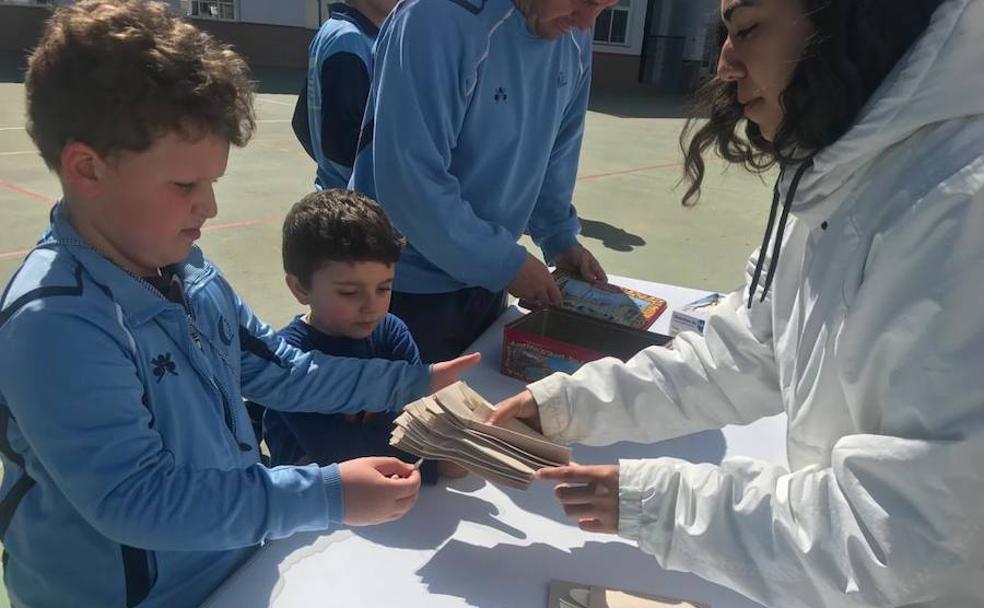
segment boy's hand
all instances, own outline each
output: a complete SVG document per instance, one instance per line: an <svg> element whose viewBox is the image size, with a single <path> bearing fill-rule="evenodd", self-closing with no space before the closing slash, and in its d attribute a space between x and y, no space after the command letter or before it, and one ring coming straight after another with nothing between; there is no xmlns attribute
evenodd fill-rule
<svg viewBox="0 0 984 608"><path fill-rule="evenodd" d="M576 520L580 528L584 531L615 534L618 530L619 514L619 467L615 465L593 466L572 465L563 467L540 469L536 474L537 479L562 481L555 487L555 493L562 505L566 515Z"/></svg>
<svg viewBox="0 0 984 608"><path fill-rule="evenodd" d="M571 272L590 282L597 283L607 282L607 276L601 265L591 252L580 244L576 244L564 252L556 256L555 263L558 268Z"/></svg>
<svg viewBox="0 0 984 608"><path fill-rule="evenodd" d="M563 297L554 278L544 264L527 252L527 258L517 274L508 286L508 292L519 299L537 303L544 306L549 304L559 306L563 303Z"/></svg>
<svg viewBox="0 0 984 608"><path fill-rule="evenodd" d="M344 523L351 526L363 526L388 522L398 519L411 509L416 501L421 481L419 472L412 465L395 458L385 457L367 457L342 462L339 466L344 498Z"/></svg>
<svg viewBox="0 0 984 608"><path fill-rule="evenodd" d="M508 421L515 418L521 420L535 430L542 433L542 427L538 407L530 390L526 390L497 404L494 411L486 422L493 425L501 426Z"/></svg>
<svg viewBox="0 0 984 608"><path fill-rule="evenodd" d="M448 361L433 364L431 370L431 393L435 392L456 382L464 371L478 364L481 360L481 354L476 352Z"/></svg>

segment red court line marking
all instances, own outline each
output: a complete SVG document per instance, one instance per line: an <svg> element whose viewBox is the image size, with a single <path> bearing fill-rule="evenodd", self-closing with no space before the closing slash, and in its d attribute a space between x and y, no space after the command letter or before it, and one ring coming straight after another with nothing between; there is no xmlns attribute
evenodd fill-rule
<svg viewBox="0 0 984 608"><path fill-rule="evenodd" d="M11 191L19 193L34 199L42 201L48 204L52 203L54 199L45 195L35 192L4 180L0 179L0 187Z"/></svg>
<svg viewBox="0 0 984 608"><path fill-rule="evenodd" d="M208 225L202 228L203 233L227 230L231 230L279 222L283 220L283 216L272 216L222 224ZM597 179L614 176L680 166L679 162L673 162L624 170L584 176L576 178L580 181ZM32 197L50 203L51 199L43 195L22 188L13 184L0 180L0 186ZM27 254L31 249L0 252L0 260L5 259L19 257Z"/></svg>
<svg viewBox="0 0 984 608"><path fill-rule="evenodd" d="M23 250L19 250L0 253L0 260L4 259L13 258L18 258L24 256L32 250L29 249L25 249Z"/></svg>
<svg viewBox="0 0 984 608"><path fill-rule="evenodd" d="M635 168L631 169L603 173L577 177L577 181L584 181L620 175L622 175L659 169L677 167L681 166L681 163L677 162L670 162L661 164Z"/></svg>
<svg viewBox="0 0 984 608"><path fill-rule="evenodd" d="M280 215L276 217L271 217L259 218L251 220L223 224L209 225L204 226L201 232L209 232L233 229L242 228L257 225L279 222L283 219ZM0 260L23 257L32 250L30 249L21 249L12 251L0 252Z"/></svg>

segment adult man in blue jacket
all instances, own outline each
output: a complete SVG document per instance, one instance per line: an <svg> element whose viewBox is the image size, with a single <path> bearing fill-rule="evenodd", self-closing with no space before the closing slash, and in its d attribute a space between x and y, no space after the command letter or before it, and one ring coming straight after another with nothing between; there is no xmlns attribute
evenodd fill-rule
<svg viewBox="0 0 984 608"><path fill-rule="evenodd" d="M427 362L462 351L501 314L505 291L522 298L557 304L562 298L545 265L516 242L522 233L530 234L547 260L598 281L606 277L599 263L577 240L579 224L572 200L591 78L591 41L589 29L598 14L615 0L407 0L396 7L376 39L374 75L351 186L378 199L409 243L398 265L391 310L408 324Z"/></svg>

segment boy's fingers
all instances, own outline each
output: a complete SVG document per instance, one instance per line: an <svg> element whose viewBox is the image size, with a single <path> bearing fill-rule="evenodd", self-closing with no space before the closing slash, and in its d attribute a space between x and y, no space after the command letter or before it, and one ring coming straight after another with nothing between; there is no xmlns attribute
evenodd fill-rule
<svg viewBox="0 0 984 608"><path fill-rule="evenodd" d="M415 471L413 465L405 462L396 458L386 457L377 457L373 463L373 467L382 475L386 477L398 476L400 478L405 478Z"/></svg>
<svg viewBox="0 0 984 608"><path fill-rule="evenodd" d="M419 471L414 470L409 476L395 480L398 491L397 498L399 500L411 498L415 500L419 492L421 480Z"/></svg>
<svg viewBox="0 0 984 608"><path fill-rule="evenodd" d="M415 504L417 497L416 493L412 496L398 498L395 502L396 506L404 512L408 511Z"/></svg>
<svg viewBox="0 0 984 608"><path fill-rule="evenodd" d="M474 352L457 358L452 361L452 364L455 370L459 373L478 364L481 360L481 352Z"/></svg>
<svg viewBox="0 0 984 608"><path fill-rule="evenodd" d="M462 373L466 370L478 364L481 360L481 353L475 352L447 361L434 364L433 368L432 375L438 374L442 376L442 379L446 379L450 380L448 384L452 383Z"/></svg>
<svg viewBox="0 0 984 608"><path fill-rule="evenodd" d="M386 491L389 495L389 499L395 502L411 499L415 500L419 492L420 486L420 478L418 472L414 476L406 477L397 477L395 476L387 478L387 482Z"/></svg>

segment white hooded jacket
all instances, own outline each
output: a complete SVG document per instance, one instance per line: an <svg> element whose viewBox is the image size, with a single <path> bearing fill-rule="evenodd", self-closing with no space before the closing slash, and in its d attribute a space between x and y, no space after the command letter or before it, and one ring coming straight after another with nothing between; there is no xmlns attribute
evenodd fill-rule
<svg viewBox="0 0 984 608"><path fill-rule="evenodd" d="M747 308L747 289L730 295L708 322L705 335L680 334L672 349L646 349L626 364L609 358L586 366L573 376L555 375L531 386L546 433L557 440L599 445L621 440L654 441L786 412L789 468L747 459L728 460L720 465L694 464L670 458L620 462L620 532L669 569L690 571L775 608L889 606L949 608L984 607L984 0L948 0L938 9L928 29L885 80L850 131L816 156L798 184L773 284L765 300ZM794 171L780 180L780 195L786 197Z"/></svg>

